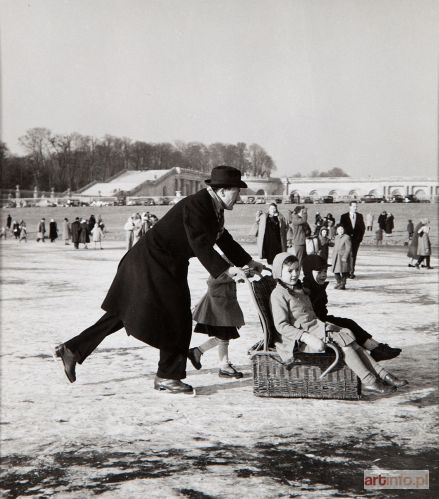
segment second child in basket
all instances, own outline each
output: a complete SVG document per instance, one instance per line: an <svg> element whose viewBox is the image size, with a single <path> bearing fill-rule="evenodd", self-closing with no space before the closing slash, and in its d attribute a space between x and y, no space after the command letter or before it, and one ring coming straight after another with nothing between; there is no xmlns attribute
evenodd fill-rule
<svg viewBox="0 0 439 499"><path fill-rule="evenodd" d="M364 388L375 393L386 394L409 383L405 380L400 380L385 370L381 365L374 361L368 352L356 343L354 334L348 329L318 319L313 309L311 301L305 291L299 278L299 263L296 257L288 253L280 253L275 258L273 264L273 277L277 280L277 284L270 297L274 325L280 336L280 340L276 342L276 350L284 362L288 364L293 362L295 350L311 353L325 352L325 342L332 342L338 345L342 352L344 361L360 379Z"/></svg>

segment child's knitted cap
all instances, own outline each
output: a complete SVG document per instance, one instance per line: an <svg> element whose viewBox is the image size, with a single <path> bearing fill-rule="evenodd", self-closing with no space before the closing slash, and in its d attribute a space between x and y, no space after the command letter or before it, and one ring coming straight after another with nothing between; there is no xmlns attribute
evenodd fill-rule
<svg viewBox="0 0 439 499"><path fill-rule="evenodd" d="M297 257L287 252L283 252L276 255L273 261L272 268L272 272L273 278L277 279L281 279L282 267L284 263L287 259L290 260L290 264L298 261Z"/></svg>

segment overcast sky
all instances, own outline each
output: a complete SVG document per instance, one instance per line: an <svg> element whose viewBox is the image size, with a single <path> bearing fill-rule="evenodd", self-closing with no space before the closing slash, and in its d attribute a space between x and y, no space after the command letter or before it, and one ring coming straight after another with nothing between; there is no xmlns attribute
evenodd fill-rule
<svg viewBox="0 0 439 499"><path fill-rule="evenodd" d="M12 152L23 154L16 139L32 127L48 127L54 134L75 132L101 137L107 134L150 142L197 141L207 144L214 142L256 142L265 148L277 165L279 175L341 167L352 176L417 175L437 176L438 158L438 52L439 0L5 0L1 0L2 139Z"/></svg>

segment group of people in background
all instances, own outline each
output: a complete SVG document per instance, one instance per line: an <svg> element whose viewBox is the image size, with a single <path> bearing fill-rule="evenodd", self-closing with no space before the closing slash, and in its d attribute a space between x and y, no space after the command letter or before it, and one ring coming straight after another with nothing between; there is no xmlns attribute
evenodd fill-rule
<svg viewBox="0 0 439 499"><path fill-rule="evenodd" d="M317 255L327 262L329 258L329 248L333 246L332 255L332 267L336 280L335 289L346 289L347 278L355 278L355 267L358 250L362 241L366 228L362 215L357 212L357 205L356 201L351 201L348 212L341 215L338 225L330 212L323 218L318 211L315 217L313 230L308 221L308 212L305 206L296 206L289 214L288 220L279 212L276 203L270 203L267 214L259 210L256 215L256 221L251 231L257 238L258 257L265 259L271 266L277 254L288 251L297 257L301 269L305 255Z"/></svg>
<svg viewBox="0 0 439 499"><path fill-rule="evenodd" d="M104 223L100 215L97 220L93 214L88 219L77 217L71 224L67 218L64 218L61 228L61 234L59 229L58 224L52 217L47 225L45 217L41 218L36 227L36 242L44 244L47 238L53 244L59 237L63 240L65 245L69 245L71 241L76 249L79 249L81 243L86 250L90 242L94 242L94 247L102 249L102 241L104 237ZM22 220L19 222L13 220L9 214L6 221L6 226L2 227L0 237L6 238L8 233L11 233L16 240L27 242L28 234L26 223Z"/></svg>
<svg viewBox="0 0 439 499"><path fill-rule="evenodd" d="M12 234L13 237L21 243L23 241L27 242L27 229L25 221L22 219L19 221L13 219L9 213L6 223L6 227L1 227L0 238L6 239L8 232Z"/></svg>
<svg viewBox="0 0 439 499"><path fill-rule="evenodd" d="M64 218L62 226L62 237L65 245L69 245L71 240L75 249L79 249L81 243L84 249L88 249L88 244L93 241L94 245L94 249L103 249L102 245L102 241L104 237L104 231L105 225L100 215L97 220L93 214L87 219L78 217L70 224L68 218Z"/></svg>
<svg viewBox="0 0 439 499"><path fill-rule="evenodd" d="M141 214L137 212L129 216L126 223L125 222L124 228L126 235L126 248L127 250L131 249L136 242L152 227L156 224L158 220L157 216L148 212L144 212Z"/></svg>

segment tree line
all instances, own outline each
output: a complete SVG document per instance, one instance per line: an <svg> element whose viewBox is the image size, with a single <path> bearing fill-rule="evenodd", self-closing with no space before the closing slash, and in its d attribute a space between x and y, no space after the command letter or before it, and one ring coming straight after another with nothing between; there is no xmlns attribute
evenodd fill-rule
<svg viewBox="0 0 439 499"><path fill-rule="evenodd" d="M0 143L0 155L2 167L2 189L13 189L18 184L22 190L30 189L47 190L54 188L56 192L63 192L68 189L75 191L93 181L105 181L125 169L139 170L154 169L167 169L178 167L209 173L215 165L227 164L238 168L241 172L256 176L269 177L276 166L273 160L261 146L255 143L248 145L242 142L234 144L215 143L208 145L199 142L151 143L106 135L100 139L75 133L65 135L55 134L45 128L31 128L18 140L26 153L22 156L12 154L4 143Z"/></svg>

